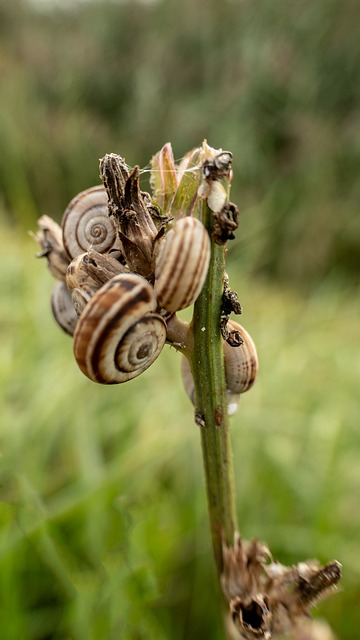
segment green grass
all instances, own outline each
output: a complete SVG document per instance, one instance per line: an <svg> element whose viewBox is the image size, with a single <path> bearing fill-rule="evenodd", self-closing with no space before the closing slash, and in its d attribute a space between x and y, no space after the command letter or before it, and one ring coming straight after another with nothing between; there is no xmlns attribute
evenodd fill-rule
<svg viewBox="0 0 360 640"><path fill-rule="evenodd" d="M104 387L93 384L80 373L73 358L71 339L56 328L48 305L52 279L43 262L34 260L35 244L2 225L0 380L1 389L0 546L0 634L7 640L36 640L45 638L110 640L223 638L209 537L198 428L192 423L192 410L180 383L178 353L167 348L150 370L125 386ZM356 291L325 282L309 299L247 278L231 252L230 277L244 307L242 322L251 331L260 352L261 374L253 390L242 398L238 414L231 420L241 529L244 536L265 539L278 560L289 563L316 556L323 562L337 557L344 565L343 590L319 606L318 615L327 617L342 640L354 640L359 626L358 599L360 595L359 504L360 487L359 336L359 301Z"/></svg>

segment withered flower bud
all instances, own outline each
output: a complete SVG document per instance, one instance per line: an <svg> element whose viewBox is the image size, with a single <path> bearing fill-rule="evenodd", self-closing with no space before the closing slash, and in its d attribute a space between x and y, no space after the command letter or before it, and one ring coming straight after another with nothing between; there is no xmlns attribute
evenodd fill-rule
<svg viewBox="0 0 360 640"><path fill-rule="evenodd" d="M232 619L236 628L246 640L267 640L290 633L295 634L308 621L311 607L333 590L341 577L341 565L335 560L322 567L316 560L309 560L289 567L273 561L268 548L256 540L244 541L237 535L233 548L223 545L223 559L224 567L221 581L223 592L228 601Z"/></svg>
<svg viewBox="0 0 360 640"><path fill-rule="evenodd" d="M154 254L154 245L158 232L139 186L139 170L136 166L131 173L126 175L127 170L122 158L113 154L108 154L100 161L100 174L108 194L109 202L109 212L113 217L121 245L123 255L130 270L146 277L150 277L154 270L153 258Z"/></svg>

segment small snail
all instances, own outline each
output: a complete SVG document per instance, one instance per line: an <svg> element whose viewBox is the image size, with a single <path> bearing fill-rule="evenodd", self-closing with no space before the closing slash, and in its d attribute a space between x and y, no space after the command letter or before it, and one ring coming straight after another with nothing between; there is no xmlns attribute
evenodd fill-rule
<svg viewBox="0 0 360 640"><path fill-rule="evenodd" d="M36 257L47 257L48 267L53 276L59 280L65 281L66 272L70 259L63 245L62 230L60 226L52 219L48 216L44 215L39 218L38 223L39 230L36 234L30 233L30 234L40 246L41 251Z"/></svg>
<svg viewBox="0 0 360 640"><path fill-rule="evenodd" d="M258 358L255 345L250 335L240 324L230 319L228 323L230 329L239 331L244 343L237 347L230 346L227 342L223 341L226 386L228 405L228 412L230 416L236 411L240 394L249 390L252 386L255 380L258 370ZM195 404L195 391L193 377L191 371L190 364L186 357L183 357L181 363L181 371L185 390L192 403Z"/></svg>
<svg viewBox="0 0 360 640"><path fill-rule="evenodd" d="M80 316L74 336L74 352L76 360L83 373L93 381L105 384L122 383L139 375L151 365L160 353L166 341L166 324L162 317L155 312L157 305L152 286L143 278L136 274L129 273L115 276L99 289L91 299Z"/></svg>
<svg viewBox="0 0 360 640"><path fill-rule="evenodd" d="M228 323L230 331L238 331L244 343L237 347L232 347L225 341L223 345L224 349L225 369L227 388L232 394L240 394L246 392L253 386L259 367L257 351L255 344L249 333L245 330L243 326L233 320L229 320Z"/></svg>
<svg viewBox="0 0 360 640"><path fill-rule="evenodd" d="M210 257L210 241L206 229L199 219L186 217L177 221L161 242L155 265L155 283L154 287L159 306L171 312L175 312L190 305L196 300L200 293L206 278Z"/></svg>
<svg viewBox="0 0 360 640"><path fill-rule="evenodd" d="M74 307L77 314L79 316L90 299L101 287L113 277L121 273L125 273L127 270L119 261L109 255L100 253L90 248L89 251L79 255L72 260L67 269L66 278L66 283L71 296Z"/></svg>
<svg viewBox="0 0 360 640"><path fill-rule="evenodd" d="M53 288L51 295L51 306L54 318L60 327L68 334L72 336L74 333L78 318L74 309L71 297L65 283L61 281L58 281Z"/></svg>
<svg viewBox="0 0 360 640"><path fill-rule="evenodd" d="M64 246L70 257L73 258L87 250L91 246L101 253L109 252L113 249L119 248L115 226L108 214L108 201L106 192L103 186L99 185L85 190L81 192L73 198L66 209L62 219L63 239Z"/></svg>

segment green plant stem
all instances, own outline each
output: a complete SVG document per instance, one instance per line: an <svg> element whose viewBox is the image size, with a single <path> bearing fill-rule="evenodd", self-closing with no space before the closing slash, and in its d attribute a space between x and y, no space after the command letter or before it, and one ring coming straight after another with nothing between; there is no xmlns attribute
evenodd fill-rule
<svg viewBox="0 0 360 640"><path fill-rule="evenodd" d="M196 414L199 422L204 421L204 425L200 427L202 447L213 548L218 573L221 574L223 567L222 546L223 540L229 545L233 544L236 527L235 486L227 406L222 339L220 329L220 321L225 269L225 248L212 242L210 264L206 282L194 308L193 325L194 347L191 366L194 379L196 396ZM202 212L202 220L211 238L213 222L213 215L204 201Z"/></svg>

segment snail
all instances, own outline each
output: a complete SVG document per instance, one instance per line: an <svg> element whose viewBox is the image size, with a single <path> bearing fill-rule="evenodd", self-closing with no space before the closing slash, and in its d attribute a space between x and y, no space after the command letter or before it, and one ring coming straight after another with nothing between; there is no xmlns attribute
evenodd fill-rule
<svg viewBox="0 0 360 640"><path fill-rule="evenodd" d="M51 306L54 318L60 327L68 334L72 336L74 333L78 318L74 309L70 294L65 283L61 281L58 281L53 288L51 295Z"/></svg>
<svg viewBox="0 0 360 640"><path fill-rule="evenodd" d="M35 234L31 232L29 233L39 245L42 251L36 257L47 257L48 267L53 276L59 280L65 281L66 271L70 260L63 245L62 230L60 226L52 219L48 216L44 215L39 218L38 223L39 231Z"/></svg>
<svg viewBox="0 0 360 640"><path fill-rule="evenodd" d="M242 345L235 347L230 346L227 342L223 341L226 387L229 415L234 414L237 408L240 394L249 390L254 383L258 370L258 358L255 344L248 332L238 323L232 320L228 320L229 330L235 330L239 332L243 341ZM181 371L185 390L192 403L195 404L195 392L194 383L189 361L184 355L181 362Z"/></svg>
<svg viewBox="0 0 360 640"><path fill-rule="evenodd" d="M208 269L210 257L210 239L204 226L200 220L190 217L186 217L178 220L171 229L160 242L160 247L156 257L155 270L155 283L154 288L159 306L171 312L175 312L192 304L198 297L205 281Z"/></svg>
<svg viewBox="0 0 360 640"><path fill-rule="evenodd" d="M74 307L77 314L79 316L90 299L102 285L109 281L113 277L118 274L128 272L127 268L123 266L120 262L110 255L106 254L102 254L90 248L89 251L79 255L72 260L67 269L66 278L66 283L71 296Z"/></svg>
<svg viewBox="0 0 360 640"><path fill-rule="evenodd" d="M152 286L143 278L136 274L128 273L115 276L100 288L89 301L79 319L74 336L74 350L75 358L82 372L93 381L105 384L113 384L125 382L139 375L149 367L159 355L166 341L166 324L162 317L155 312L157 305Z"/></svg>
<svg viewBox="0 0 360 640"><path fill-rule="evenodd" d="M108 214L108 201L106 192L103 186L99 185L85 190L80 193L72 199L65 211L62 219L63 241L64 246L71 259L92 247L101 253L109 252L113 249L118 249L119 247L115 226L111 218Z"/></svg>

